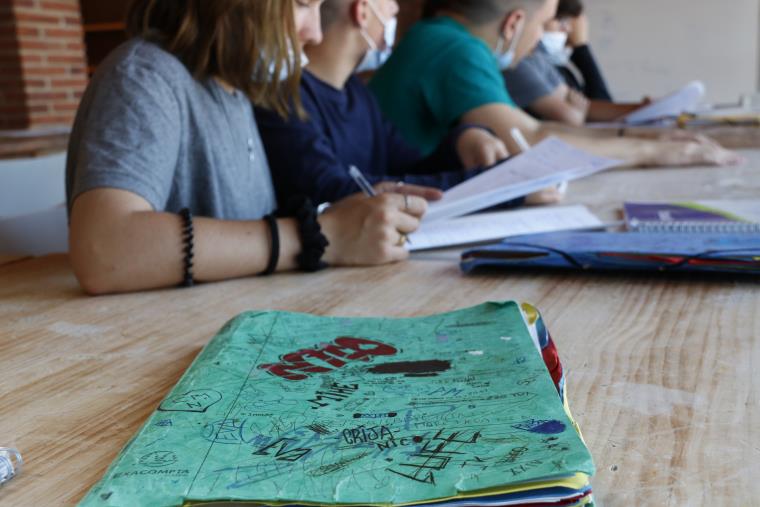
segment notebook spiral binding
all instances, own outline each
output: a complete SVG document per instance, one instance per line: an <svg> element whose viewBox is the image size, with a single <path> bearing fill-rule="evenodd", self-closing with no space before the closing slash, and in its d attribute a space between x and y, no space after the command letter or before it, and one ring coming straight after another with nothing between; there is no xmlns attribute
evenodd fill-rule
<svg viewBox="0 0 760 507"><path fill-rule="evenodd" d="M23 460L20 453L15 449L0 447L0 486L9 481L21 472L23 464Z"/></svg>
<svg viewBox="0 0 760 507"><path fill-rule="evenodd" d="M699 233L754 234L760 234L760 223L738 222L716 222L682 221L664 222L631 220L630 225L631 232L649 233Z"/></svg>

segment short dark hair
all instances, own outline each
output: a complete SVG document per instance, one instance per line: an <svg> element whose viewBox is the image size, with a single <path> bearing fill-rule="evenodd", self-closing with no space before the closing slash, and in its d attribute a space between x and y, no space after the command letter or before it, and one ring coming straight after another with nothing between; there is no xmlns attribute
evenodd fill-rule
<svg viewBox="0 0 760 507"><path fill-rule="evenodd" d="M321 7L321 20L322 30L325 31L338 19L344 9L347 9L350 4L349 0L326 0Z"/></svg>
<svg viewBox="0 0 760 507"><path fill-rule="evenodd" d="M584 6L581 0L560 0L558 6L556 18L558 19L563 18L575 18L583 14L584 10Z"/></svg>
<svg viewBox="0 0 760 507"><path fill-rule="evenodd" d="M290 105L294 104L299 115L303 114L298 92L301 73L299 60L291 61L289 48L299 47L295 28L292 0L132 0L127 17L127 30L130 35L146 38L162 45L164 49L176 56L196 79L217 77L246 94L253 103L275 110L283 116L289 113ZM279 75L281 69L287 69L289 77L282 82L272 78L270 69L274 69L274 74Z"/></svg>
<svg viewBox="0 0 760 507"><path fill-rule="evenodd" d="M423 11L423 17L434 17L440 10L450 10L459 14L465 17L472 22L478 24L482 24L500 17L516 9L533 7L540 0L425 0Z"/></svg>

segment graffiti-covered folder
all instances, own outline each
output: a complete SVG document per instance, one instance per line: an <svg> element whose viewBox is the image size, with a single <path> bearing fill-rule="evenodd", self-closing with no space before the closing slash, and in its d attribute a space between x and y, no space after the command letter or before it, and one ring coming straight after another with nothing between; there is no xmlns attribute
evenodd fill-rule
<svg viewBox="0 0 760 507"><path fill-rule="evenodd" d="M182 378L83 500L82 506L171 506L214 503L250 503L258 505L357 505L378 506L434 504L442 506L494 505L587 505L591 500L589 477L595 472L592 459L563 401L564 380L555 347L537 311L529 305L510 302L487 304L464 310L421 318L398 319L321 317L283 312L244 313L228 323L200 354Z"/></svg>

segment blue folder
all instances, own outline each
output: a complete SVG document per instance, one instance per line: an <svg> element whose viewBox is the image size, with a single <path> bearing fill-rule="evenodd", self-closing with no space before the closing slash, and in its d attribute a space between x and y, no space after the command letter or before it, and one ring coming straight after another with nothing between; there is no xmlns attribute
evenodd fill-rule
<svg viewBox="0 0 760 507"><path fill-rule="evenodd" d="M561 232L511 237L498 244L470 249L462 254L461 268L466 274L479 267L522 268L545 268L591 270L626 270L649 271L751 273L760 275L760 234L713 234L679 233L675 234L655 233Z"/></svg>

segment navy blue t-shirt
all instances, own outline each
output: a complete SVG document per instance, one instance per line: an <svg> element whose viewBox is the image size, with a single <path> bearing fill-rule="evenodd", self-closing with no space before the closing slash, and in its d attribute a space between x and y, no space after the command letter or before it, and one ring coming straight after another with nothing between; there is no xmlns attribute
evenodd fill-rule
<svg viewBox="0 0 760 507"><path fill-rule="evenodd" d="M301 100L309 118L304 121L293 114L286 120L273 111L255 108L256 118L271 170L279 203L286 203L294 196L309 196L314 203L333 202L360 191L348 172L351 164L360 169L372 184L388 180L435 187L445 190L482 171L464 171L455 149L455 142L464 127L454 131L438 150L429 157L422 159L419 152L404 140L397 129L384 118L375 97L357 77L351 76L343 90L336 89L305 70L301 85Z"/></svg>

